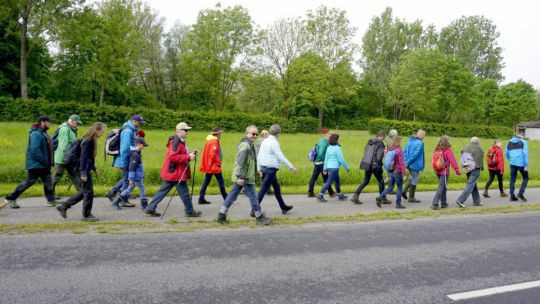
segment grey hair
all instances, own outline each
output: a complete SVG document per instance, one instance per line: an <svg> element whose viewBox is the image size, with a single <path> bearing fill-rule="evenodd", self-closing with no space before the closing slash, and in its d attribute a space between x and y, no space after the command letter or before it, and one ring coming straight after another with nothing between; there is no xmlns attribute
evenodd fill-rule
<svg viewBox="0 0 540 304"><path fill-rule="evenodd" d="M471 143L479 143L480 141L479 137L475 137L477 136L471 138Z"/></svg>
<svg viewBox="0 0 540 304"><path fill-rule="evenodd" d="M424 130L420 129L417 131L417 135L421 134L422 133L425 135L426 132Z"/></svg>
<svg viewBox="0 0 540 304"><path fill-rule="evenodd" d="M270 134L275 136L279 134L280 132L281 134L281 129L279 125L275 124L271 126L269 130Z"/></svg>
<svg viewBox="0 0 540 304"><path fill-rule="evenodd" d="M389 135L390 137L394 137L398 135L398 131L394 129L393 129L389 131Z"/></svg>
<svg viewBox="0 0 540 304"><path fill-rule="evenodd" d="M251 125L247 127L246 130L246 134L250 132L248 131L253 128L258 130L257 126L255 125Z"/></svg>

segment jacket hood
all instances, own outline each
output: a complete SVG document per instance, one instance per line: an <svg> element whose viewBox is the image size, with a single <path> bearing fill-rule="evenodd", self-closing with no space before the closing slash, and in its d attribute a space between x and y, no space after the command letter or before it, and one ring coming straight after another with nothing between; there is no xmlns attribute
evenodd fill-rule
<svg viewBox="0 0 540 304"><path fill-rule="evenodd" d="M218 137L215 136L210 134L210 136L209 134L206 138L206 141L213 140L218 140Z"/></svg>
<svg viewBox="0 0 540 304"><path fill-rule="evenodd" d="M522 140L524 139L518 137L514 137L510 140L512 143L516 143L521 141Z"/></svg>
<svg viewBox="0 0 540 304"><path fill-rule="evenodd" d="M30 128L29 133L30 133L37 130L42 130L41 125L39 124L32 124Z"/></svg>
<svg viewBox="0 0 540 304"><path fill-rule="evenodd" d="M137 127L133 124L131 120L129 120L123 124L123 128L129 128L135 131L137 131Z"/></svg>
<svg viewBox="0 0 540 304"><path fill-rule="evenodd" d="M411 140L422 140L416 135L412 135L408 138Z"/></svg>
<svg viewBox="0 0 540 304"><path fill-rule="evenodd" d="M378 138L371 138L373 139L369 139L368 143L369 145L373 145L377 143L382 142L382 140Z"/></svg>

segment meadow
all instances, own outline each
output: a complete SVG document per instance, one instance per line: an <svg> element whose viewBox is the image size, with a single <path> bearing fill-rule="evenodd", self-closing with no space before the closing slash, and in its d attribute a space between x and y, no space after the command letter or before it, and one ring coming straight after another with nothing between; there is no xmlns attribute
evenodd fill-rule
<svg viewBox="0 0 540 304"><path fill-rule="evenodd" d="M0 122L0 197L9 194L19 182L25 178L26 174L24 163L30 123ZM308 154L322 134L282 134L279 138L283 152L298 169L298 173L294 174L284 167L280 170L278 177L285 193L292 194L306 193L313 166L308 159ZM354 191L363 178L363 172L358 168L367 140L373 136L364 131L339 130L340 140L346 160L351 168L350 174L343 170L340 174L344 192L349 193ZM174 130L145 130L146 139L150 146L142 152L145 171L145 180L150 196L156 191L161 182L159 175L165 154L168 136L174 135ZM94 181L96 195L103 195L120 177L120 172L112 167L112 156L103 157L104 137L99 142L96 164L101 174ZM225 130L221 141L223 150L223 173L229 189L232 183L230 179L237 145L243 134L239 133L230 133ZM420 175L419 190L434 190L437 186L437 179L431 167L431 157L438 138L427 135L425 142L425 150L426 170ZM530 168L530 186L540 186L540 141L529 141ZM187 140L189 148L202 151L209 130L198 130L195 125ZM466 176L456 177L453 172L449 182L449 189L462 189L466 180ZM451 138L454 154L458 156L460 151L470 140L466 138ZM66 177L56 191L61 195L73 194L73 187L68 193L67 188L69 183ZM43 194L42 186L34 186L24 193L28 196L38 196ZM198 193L204 175L198 171L199 163L198 161L194 193ZM484 151L488 151L493 139L481 138L481 145ZM483 187L488 178L488 171L483 171L481 175L479 185ZM215 180L208 189L209 194L219 194ZM506 162L505 188L508 188L509 173L508 164ZM83 125L79 131L79 136L83 135L89 125ZM377 191L373 181L366 191ZM400 134L404 137L404 145L409 135ZM50 134L56 129L58 125L53 125ZM322 183L322 178L315 190L317 191ZM108 131L117 126L109 126Z"/></svg>

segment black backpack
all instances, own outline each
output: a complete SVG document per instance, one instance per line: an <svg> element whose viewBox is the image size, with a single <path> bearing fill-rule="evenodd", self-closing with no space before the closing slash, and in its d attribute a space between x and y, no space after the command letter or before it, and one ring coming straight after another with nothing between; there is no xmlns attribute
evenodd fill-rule
<svg viewBox="0 0 540 304"><path fill-rule="evenodd" d="M108 155L116 156L120 154L120 150L121 134L124 129L125 128L122 128L118 129L114 129L108 133L107 138L106 136L105 151L105 156Z"/></svg>
<svg viewBox="0 0 540 304"><path fill-rule="evenodd" d="M68 147L64 155L64 161L65 165L71 167L75 167L75 168L79 166L79 163L81 154L81 150L83 139L83 137L72 142Z"/></svg>
<svg viewBox="0 0 540 304"><path fill-rule="evenodd" d="M53 151L57 151L56 150L58 147L59 142L58 139L59 132L62 127L60 127L56 129L51 138L52 143L53 147Z"/></svg>

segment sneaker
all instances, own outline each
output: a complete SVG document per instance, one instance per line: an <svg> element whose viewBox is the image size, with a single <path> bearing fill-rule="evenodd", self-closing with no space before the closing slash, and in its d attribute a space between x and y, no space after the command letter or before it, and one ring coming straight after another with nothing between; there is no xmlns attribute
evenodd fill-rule
<svg viewBox="0 0 540 304"><path fill-rule="evenodd" d="M404 205L400 204L396 204L395 208L398 209L405 209L406 207Z"/></svg>
<svg viewBox="0 0 540 304"><path fill-rule="evenodd" d="M91 214L89 216L85 217L82 218L82 221L85 222L95 222L99 221L98 218Z"/></svg>
<svg viewBox="0 0 540 304"><path fill-rule="evenodd" d="M284 215L288 212L293 209L294 206L290 205L291 206L286 206L285 209L282 209L282 214Z"/></svg>
<svg viewBox="0 0 540 304"><path fill-rule="evenodd" d="M326 203L328 201L324 198L323 194L319 194L317 197L318 201L322 203Z"/></svg>
<svg viewBox="0 0 540 304"><path fill-rule="evenodd" d="M114 202L116 195L116 193L113 193L109 191L104 195L110 200L111 203Z"/></svg>
<svg viewBox="0 0 540 304"><path fill-rule="evenodd" d="M340 201L344 201L349 197L343 194L338 194L338 200Z"/></svg>
<svg viewBox="0 0 540 304"><path fill-rule="evenodd" d="M332 198L336 197L338 195L334 192L329 192L329 197Z"/></svg>
<svg viewBox="0 0 540 304"><path fill-rule="evenodd" d="M383 207L381 205L381 197L376 197L376 204L379 208Z"/></svg>
<svg viewBox="0 0 540 304"><path fill-rule="evenodd" d="M461 208L465 208L466 207L464 203L457 201L456 200L456 204Z"/></svg>
<svg viewBox="0 0 540 304"><path fill-rule="evenodd" d="M16 202L15 200L6 200L10 208L15 209L21 208L20 207Z"/></svg>
<svg viewBox="0 0 540 304"><path fill-rule="evenodd" d="M500 195L500 197L508 197L508 194L504 193L506 192L501 192Z"/></svg>
<svg viewBox="0 0 540 304"><path fill-rule="evenodd" d="M217 219L215 220L219 223L223 224L227 224L230 222L227 219L227 218L226 214L224 214L220 212L219 211Z"/></svg>
<svg viewBox="0 0 540 304"><path fill-rule="evenodd" d="M421 203L421 201L414 198L415 197L411 197L406 201L409 203Z"/></svg>
<svg viewBox="0 0 540 304"><path fill-rule="evenodd" d="M54 207L58 204L57 203L56 201L51 201L53 202L47 202L46 205L48 207Z"/></svg>
<svg viewBox="0 0 540 304"><path fill-rule="evenodd" d="M355 194L352 197L351 201L355 204L361 204L363 203L359 200L359 196Z"/></svg>
<svg viewBox="0 0 540 304"><path fill-rule="evenodd" d="M190 213L186 213L186 217L201 217L202 213L201 211L192 210Z"/></svg>
<svg viewBox="0 0 540 304"><path fill-rule="evenodd" d="M64 219L67 218L67 212L66 208L63 207L63 205L60 205L56 207L57 210Z"/></svg>
<svg viewBox="0 0 540 304"><path fill-rule="evenodd" d="M441 209L445 209L448 208L448 204L444 203L446 204L441 204Z"/></svg>
<svg viewBox="0 0 540 304"><path fill-rule="evenodd" d="M510 200L511 201L515 201L513 202L518 201L519 201L517 197L513 195L511 195Z"/></svg>
<svg viewBox="0 0 540 304"><path fill-rule="evenodd" d="M408 198L407 194L404 190L402 193L403 194L401 194L403 199L407 200Z"/></svg>
<svg viewBox="0 0 540 304"><path fill-rule="evenodd" d="M473 203L473 206L483 206L485 205L481 202L477 203Z"/></svg>
<svg viewBox="0 0 540 304"><path fill-rule="evenodd" d="M262 215L256 218L256 224L261 225L269 225L273 223L273 219L265 216L263 213Z"/></svg>
<svg viewBox="0 0 540 304"><path fill-rule="evenodd" d="M148 205L148 199L141 199L140 202L142 210L144 211Z"/></svg>
<svg viewBox="0 0 540 304"><path fill-rule="evenodd" d="M126 200L127 201L122 201L120 204L121 207L135 207L135 204L131 203L130 202Z"/></svg>
<svg viewBox="0 0 540 304"><path fill-rule="evenodd" d="M317 196L312 192L308 192L307 195L308 198L313 198Z"/></svg>
<svg viewBox="0 0 540 304"><path fill-rule="evenodd" d="M440 210L439 205L432 205L431 208L433 210L439 210L439 208Z"/></svg>
<svg viewBox="0 0 540 304"><path fill-rule="evenodd" d="M518 198L522 201L527 202L527 200L524 196L523 194L518 194L517 197Z"/></svg>
<svg viewBox="0 0 540 304"><path fill-rule="evenodd" d="M251 210L250 213L250 217L255 218L255 214L253 210Z"/></svg>
<svg viewBox="0 0 540 304"><path fill-rule="evenodd" d="M392 201L390 200L385 197L384 200L383 198L381 203L384 204L392 204Z"/></svg>
<svg viewBox="0 0 540 304"><path fill-rule="evenodd" d="M122 209L118 203L119 202L114 201L116 202L113 202L111 206L113 207L111 208L118 210L122 210Z"/></svg>
<svg viewBox="0 0 540 304"><path fill-rule="evenodd" d="M205 198L201 198L203 199L199 199L198 204L202 205L205 204L211 204L211 202L206 200Z"/></svg>
<svg viewBox="0 0 540 304"><path fill-rule="evenodd" d="M144 212L144 213L153 217L160 217L161 215L161 214L152 210L145 209Z"/></svg>

